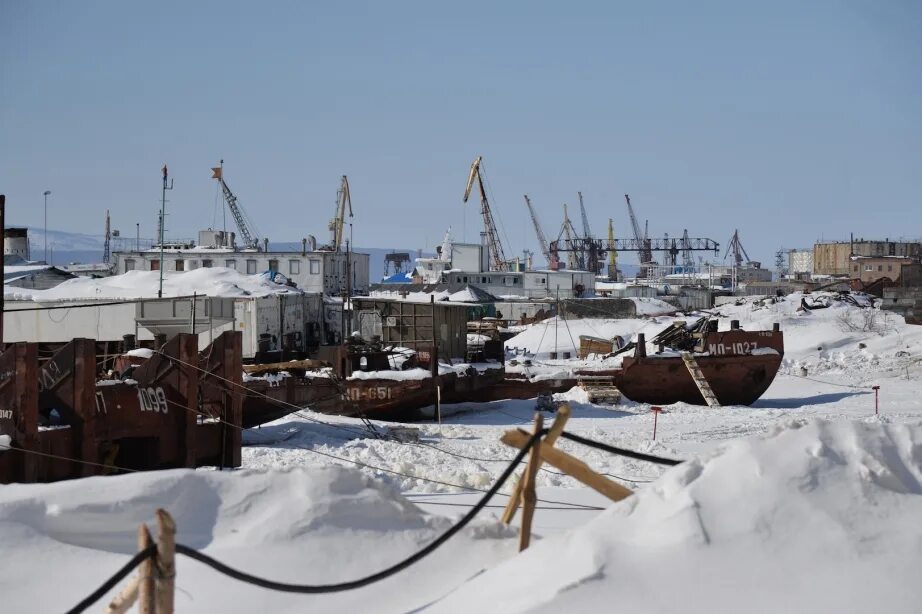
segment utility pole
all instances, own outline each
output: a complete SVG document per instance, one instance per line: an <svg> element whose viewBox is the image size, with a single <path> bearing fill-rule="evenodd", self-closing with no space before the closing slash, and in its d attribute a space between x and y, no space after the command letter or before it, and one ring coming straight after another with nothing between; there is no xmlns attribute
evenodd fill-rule
<svg viewBox="0 0 922 614"><path fill-rule="evenodd" d="M48 228L47 223L47 205L48 197L52 192L49 190L45 190L44 193L44 261L48 264L48 245L47 232Z"/></svg>
<svg viewBox="0 0 922 614"><path fill-rule="evenodd" d="M163 182L162 187L162 202L160 216L160 230L159 234L160 252L159 265L158 267L160 272L159 281L158 298L162 298L164 260L164 238L166 191L173 189L173 182L170 180L168 184L168 170L165 163L162 169Z"/></svg>

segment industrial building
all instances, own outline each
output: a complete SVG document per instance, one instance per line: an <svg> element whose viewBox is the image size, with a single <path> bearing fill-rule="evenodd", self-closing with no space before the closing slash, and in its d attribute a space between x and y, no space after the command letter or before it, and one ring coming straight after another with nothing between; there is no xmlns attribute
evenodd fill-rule
<svg viewBox="0 0 922 614"><path fill-rule="evenodd" d="M199 268L224 267L246 274L256 274L268 271L282 275L303 290L338 296L351 290L351 294L367 294L369 287L369 254L348 251L319 250L304 239L302 251L267 251L238 247L235 243L235 233L218 230L199 231L199 242L165 242L162 251L164 272L181 272ZM161 249L157 245L150 249L135 251L116 251L112 252L114 273L123 273L135 270L160 270Z"/></svg>
<svg viewBox="0 0 922 614"><path fill-rule="evenodd" d="M455 292L471 286L498 297L513 296L532 298L552 297L569 298L592 296L595 290L595 276L592 272L568 270L508 271L491 270L489 263L489 251L486 245L473 243L454 243L447 232L442 244L437 250L437 256L430 258L417 258L414 277L419 283L436 285L451 292Z"/></svg>
<svg viewBox="0 0 922 614"><path fill-rule="evenodd" d="M878 257L886 256L917 259L922 258L922 241L891 241L887 239L882 241L859 239L847 241L837 242L817 242L813 249L813 275L843 276L853 276L855 272L851 260L851 256Z"/></svg>

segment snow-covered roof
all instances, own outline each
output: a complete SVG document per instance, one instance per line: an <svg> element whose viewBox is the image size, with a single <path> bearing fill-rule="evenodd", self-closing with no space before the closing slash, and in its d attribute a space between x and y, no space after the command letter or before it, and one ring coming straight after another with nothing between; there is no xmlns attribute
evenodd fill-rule
<svg viewBox="0 0 922 614"><path fill-rule="evenodd" d="M160 271L131 271L123 274L102 278L80 277L68 280L49 290L34 290L15 288L5 288L5 295L7 299L43 301L101 299L153 298L158 296ZM185 272L163 272L163 297L187 296L196 294L218 297L264 296L275 294L298 293L298 289L272 282L266 274L254 275L245 275L231 269L217 267L213 268L201 268Z"/></svg>

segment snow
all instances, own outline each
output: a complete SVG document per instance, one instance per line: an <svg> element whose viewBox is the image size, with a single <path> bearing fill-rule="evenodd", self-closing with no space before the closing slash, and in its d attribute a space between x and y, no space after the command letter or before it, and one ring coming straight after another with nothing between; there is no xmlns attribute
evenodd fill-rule
<svg viewBox="0 0 922 614"><path fill-rule="evenodd" d="M732 612L916 612L922 593L917 577L922 543L922 354L922 327L906 325L904 319L838 300L833 293L813 293L806 302L828 301L828 309L800 311L801 295L718 307L720 331L738 319L746 330L763 330L778 322L786 338L782 369L764 396L751 407L666 406L658 416L657 440L651 440L654 415L648 405L626 401L615 407L592 405L580 387L554 397L570 403L573 413L566 430L611 445L690 461L671 469L558 440L556 446L637 492L617 505L555 470L539 470L533 546L517 555L515 532L496 522L508 497L499 494L472 525L427 559L383 583L326 597L275 593L231 581L190 560L179 558L177 611L547 612L624 610L697 614ZM0 588L4 611L59 611L71 607L130 557L138 523L151 520L155 507L167 507L179 520L181 542L201 549L240 569L282 581L312 583L347 581L381 570L426 545L475 502L505 468L514 452L498 440L507 428L531 428L534 399L441 405L441 421L418 421L419 444L376 438L361 420L304 411L244 433L243 471L177 470L0 488ZM583 333L605 338L654 334L677 320L694 321L698 314L626 320L572 320L528 325L506 348L519 347L515 368L537 377L570 372L575 364L606 365L605 361L549 360L556 326L558 347ZM877 415L873 385L881 386ZM461 363L440 370L467 370ZM373 421L382 433L390 423Z"/></svg>
<svg viewBox="0 0 922 614"><path fill-rule="evenodd" d="M5 449L9 449L12 440L10 435L0 434L0 451L3 451Z"/></svg>
<svg viewBox="0 0 922 614"><path fill-rule="evenodd" d="M678 310L675 306L661 300L653 298L637 297L627 297L635 304L636 310L638 316L654 316L674 314Z"/></svg>
<svg viewBox="0 0 922 614"><path fill-rule="evenodd" d="M481 611L604 611L617 602L619 610L649 612L798 612L917 611L922 588L918 582L922 509L922 426L889 426L878 424L836 424L820 421L803 426L796 423L767 438L737 441L667 472L662 478L633 497L616 504L587 525L543 541L525 553L473 579L430 609L434 612Z"/></svg>
<svg viewBox="0 0 922 614"><path fill-rule="evenodd" d="M423 380L431 377L431 373L428 369L418 368L404 370L390 370L368 371L354 371L346 380L370 380L377 379L397 381L406 381Z"/></svg>
<svg viewBox="0 0 922 614"><path fill-rule="evenodd" d="M39 290L16 288L5 288L5 298L16 300L50 301L71 300L112 300L157 297L160 278L160 271L130 271L120 275L101 278L80 277L68 280L51 289ZM193 293L215 297L263 296L296 292L300 290L270 281L266 275L244 275L234 270L221 267L201 268L184 272L163 272L163 297L191 296Z"/></svg>
<svg viewBox="0 0 922 614"><path fill-rule="evenodd" d="M154 354L153 350L148 348L136 348L126 352L125 355L132 357L137 357L141 358L150 359Z"/></svg>

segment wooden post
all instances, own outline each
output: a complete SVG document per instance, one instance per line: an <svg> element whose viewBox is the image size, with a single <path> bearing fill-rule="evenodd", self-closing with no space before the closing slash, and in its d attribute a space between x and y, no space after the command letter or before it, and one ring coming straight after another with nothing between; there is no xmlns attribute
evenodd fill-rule
<svg viewBox="0 0 922 614"><path fill-rule="evenodd" d="M173 614L174 610L175 578L176 574L175 561L175 544L176 524L168 512L159 508L156 513L159 532L157 545L158 549L156 560L157 573L155 590L156 614Z"/></svg>
<svg viewBox="0 0 922 614"><path fill-rule="evenodd" d="M566 473L575 479L592 488L614 501L619 501L633 494L631 490L617 483L594 471L581 461L570 455L551 446L543 445L540 448L540 455L542 460ZM526 431L518 429L508 431L501 437L501 441L506 444L521 449L526 445L530 437Z"/></svg>
<svg viewBox="0 0 922 614"><path fill-rule="evenodd" d="M523 512L519 540L519 547L520 553L529 546L531 534L532 521L537 500L535 485L536 473L541 463L540 458L541 439L535 441L530 451L528 463L521 482L522 486ZM536 412L534 421L533 436L541 432L543 428L543 416L540 412Z"/></svg>
<svg viewBox="0 0 922 614"><path fill-rule="evenodd" d="M139 568L138 597L140 614L155 614L154 569L154 562L153 558L149 557L140 564ZM151 535L146 525L142 524L139 528L138 533L138 546L140 552L153 544Z"/></svg>
<svg viewBox="0 0 922 614"><path fill-rule="evenodd" d="M572 413L569 404L563 404L558 409L556 418L543 442L547 446L553 446L560 434L564 429L567 422ZM512 493L508 501L502 517L502 522L508 524L513 520L517 509L521 502L523 482L520 478L516 483Z"/></svg>

